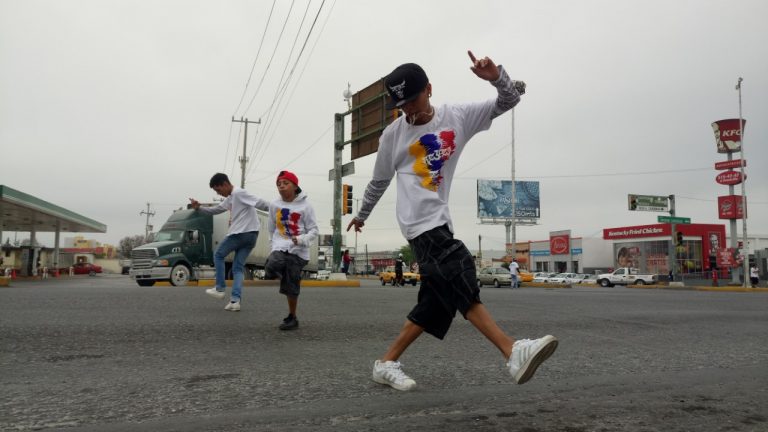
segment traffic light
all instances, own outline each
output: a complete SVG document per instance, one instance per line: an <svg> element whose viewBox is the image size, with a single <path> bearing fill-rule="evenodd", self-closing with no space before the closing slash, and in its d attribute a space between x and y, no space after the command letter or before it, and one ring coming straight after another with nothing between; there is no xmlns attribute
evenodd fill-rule
<svg viewBox="0 0 768 432"><path fill-rule="evenodd" d="M352 194L353 186L344 184L342 186L342 215L351 214L353 206L353 192Z"/></svg>
<svg viewBox="0 0 768 432"><path fill-rule="evenodd" d="M683 244L683 233L679 231L678 231L676 235L677 245L680 246Z"/></svg>

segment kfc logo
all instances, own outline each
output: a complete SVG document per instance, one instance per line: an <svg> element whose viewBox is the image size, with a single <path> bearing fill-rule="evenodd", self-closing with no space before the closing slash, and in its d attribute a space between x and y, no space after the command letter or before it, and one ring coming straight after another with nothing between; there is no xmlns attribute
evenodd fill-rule
<svg viewBox="0 0 768 432"><path fill-rule="evenodd" d="M745 125L747 120L739 119L725 119L712 123L718 151L718 153L729 153L741 151L741 132Z"/></svg>

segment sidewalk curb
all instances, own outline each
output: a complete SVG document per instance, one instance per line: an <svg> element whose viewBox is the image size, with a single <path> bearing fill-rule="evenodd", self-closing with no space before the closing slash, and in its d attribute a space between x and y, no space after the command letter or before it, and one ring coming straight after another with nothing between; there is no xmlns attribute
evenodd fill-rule
<svg viewBox="0 0 768 432"><path fill-rule="evenodd" d="M340 280L332 281L302 280L300 284L302 288L307 287L360 287L360 282L357 280ZM242 282L244 286L279 286L279 281L275 280L246 280ZM211 287L215 285L215 280L202 280L200 281L192 281L188 282L187 286L202 286ZM171 282L156 282L154 286L172 286ZM232 280L227 281L227 286L232 286Z"/></svg>

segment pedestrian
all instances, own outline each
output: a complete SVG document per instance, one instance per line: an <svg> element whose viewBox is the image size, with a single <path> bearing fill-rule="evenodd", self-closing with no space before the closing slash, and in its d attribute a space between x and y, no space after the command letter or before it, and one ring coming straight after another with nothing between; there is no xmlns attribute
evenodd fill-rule
<svg viewBox="0 0 768 432"><path fill-rule="evenodd" d="M280 293L286 296L289 310L288 315L279 326L279 330L292 330L298 328L297 308L302 272L303 267L308 263L310 256L310 246L319 233L314 209L299 186L299 180L294 173L287 171L280 171L277 177L276 184L280 198L273 201L269 216L269 231L272 235L271 246L271 251L265 266L265 279L280 279Z"/></svg>
<svg viewBox="0 0 768 432"><path fill-rule="evenodd" d="M387 189L393 176L397 175L397 217L401 231L410 245L421 272L421 284L416 305L409 314L399 334L382 357L374 362L372 376L374 381L401 390L411 390L417 383L403 372L399 359L408 347L425 331L442 340L446 334L457 310L499 349L507 362L508 371L519 385L527 382L539 367L556 349L558 342L551 334L536 340L514 340L501 330L479 298L475 268L471 253L461 241L453 238L453 226L448 207L450 187L460 155L469 139L477 133L490 127L492 120L516 105L525 89L525 83L511 80L504 69L487 57L476 59L470 50L471 69L476 76L491 83L498 91L497 97L486 102L435 107L430 102L432 87L423 68L413 63L402 64L383 79L391 100L386 108L398 108L404 113L386 128L381 135L372 179L367 186L359 212L348 225L347 230L353 227L359 233L375 205Z"/></svg>
<svg viewBox="0 0 768 432"><path fill-rule="evenodd" d="M404 282L403 273L404 262L402 253L399 254L395 261L395 279L394 285L399 286L404 286Z"/></svg>
<svg viewBox="0 0 768 432"><path fill-rule="evenodd" d="M513 258L511 263L510 264L509 268L511 277L511 287L514 288L519 288L519 266L517 262L516 263L516 258Z"/></svg>
<svg viewBox="0 0 768 432"><path fill-rule="evenodd" d="M342 271L344 274L348 274L351 261L351 258L349 254L349 250L345 250L343 253L342 258Z"/></svg>
<svg viewBox="0 0 768 432"><path fill-rule="evenodd" d="M751 287L754 288L758 287L759 283L759 270L756 264L753 264L750 268L750 277Z"/></svg>
<svg viewBox="0 0 768 432"><path fill-rule="evenodd" d="M214 254L215 276L215 286L206 290L205 293L217 299L224 299L226 287L225 276L226 267L224 259L234 251L232 266L233 283L229 302L225 307L226 311L236 312L241 310L241 301L245 262L255 245L260 231L260 224L256 209L269 210L269 204L266 200L253 196L244 189L232 185L226 174L216 173L211 178L208 186L225 199L217 205L208 207L202 206L197 200L190 198L192 208L202 213L214 215L227 211L231 212L229 229L227 235L219 244Z"/></svg>

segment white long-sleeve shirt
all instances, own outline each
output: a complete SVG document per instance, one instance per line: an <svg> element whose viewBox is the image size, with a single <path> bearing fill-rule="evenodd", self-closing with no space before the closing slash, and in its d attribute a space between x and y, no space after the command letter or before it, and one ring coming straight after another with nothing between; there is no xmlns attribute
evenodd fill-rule
<svg viewBox="0 0 768 432"><path fill-rule="evenodd" d="M260 231L260 224L256 210L257 209L269 211L269 202L265 200L252 195L242 188L234 187L231 194L227 197L218 205L211 207L199 207L198 211L208 214L218 214L227 211L231 211L231 220L227 236L247 232Z"/></svg>

